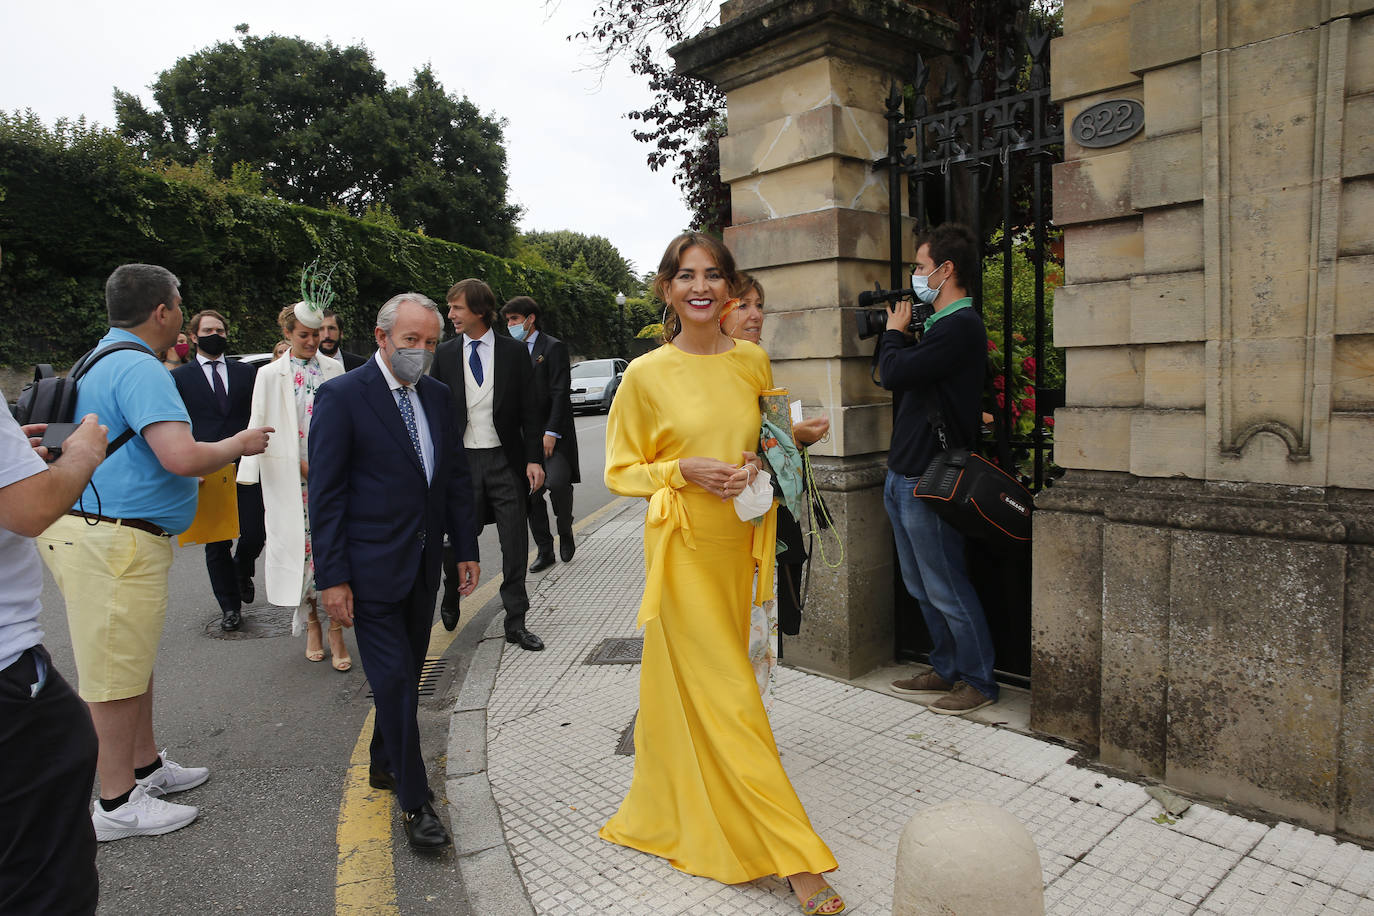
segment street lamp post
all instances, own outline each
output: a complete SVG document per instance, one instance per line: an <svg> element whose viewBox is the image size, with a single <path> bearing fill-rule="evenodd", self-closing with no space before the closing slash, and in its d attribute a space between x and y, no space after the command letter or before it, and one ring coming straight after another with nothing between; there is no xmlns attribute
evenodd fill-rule
<svg viewBox="0 0 1374 916"><path fill-rule="evenodd" d="M618 292L615 299L619 309L620 341L620 354L621 358L626 358L628 349L626 337L625 314L626 295L622 292Z"/></svg>

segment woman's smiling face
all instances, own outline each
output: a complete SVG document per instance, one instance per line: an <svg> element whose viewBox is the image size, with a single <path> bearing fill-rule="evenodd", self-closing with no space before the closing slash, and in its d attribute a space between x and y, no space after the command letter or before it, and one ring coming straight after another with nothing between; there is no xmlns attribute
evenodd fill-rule
<svg viewBox="0 0 1374 916"><path fill-rule="evenodd" d="M695 245L683 251L677 270L669 282L667 300L678 316L683 326L717 323L721 308L729 297L728 283L708 251L701 246Z"/></svg>

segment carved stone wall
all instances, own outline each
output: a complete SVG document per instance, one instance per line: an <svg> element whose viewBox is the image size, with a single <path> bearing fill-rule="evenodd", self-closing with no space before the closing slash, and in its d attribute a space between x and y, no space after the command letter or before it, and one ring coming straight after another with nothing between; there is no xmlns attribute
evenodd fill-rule
<svg viewBox="0 0 1374 916"><path fill-rule="evenodd" d="M1033 638L1033 726L1100 748L1103 761L1206 795L1224 797L1328 828L1374 838L1374 705L1370 510L1374 505L1374 18L1371 0L1065 0L1065 34L1052 46L1053 87L1068 124L1065 158L1055 174L1055 221L1065 228L1067 286L1056 296L1055 345L1066 348L1067 404L1056 416L1056 461L1075 470L1038 501ZM1077 143L1072 125L1084 108L1115 97L1143 102L1145 131L1124 145L1092 150Z"/></svg>

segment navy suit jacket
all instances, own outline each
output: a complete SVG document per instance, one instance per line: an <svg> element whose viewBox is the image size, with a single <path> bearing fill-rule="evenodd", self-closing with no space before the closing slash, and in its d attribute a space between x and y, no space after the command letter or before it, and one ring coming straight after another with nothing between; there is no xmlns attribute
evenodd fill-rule
<svg viewBox="0 0 1374 916"><path fill-rule="evenodd" d="M454 421L447 386L423 376L414 389L422 405L433 442L434 474L428 484L394 398L375 359L358 368L325 382L316 393L309 437L308 493L316 587L320 590L348 582L356 600L391 603L402 599L421 576L430 593L436 593L440 583L443 536L447 531L460 561L478 560L477 529L473 511L473 491L460 429Z"/></svg>
<svg viewBox="0 0 1374 916"><path fill-rule="evenodd" d="M171 374L192 422L192 432L194 440L215 442L235 435L248 427L251 411L252 396L258 368L235 361L224 363L228 379L229 409L227 413L221 409L199 360L193 357L191 361L173 370Z"/></svg>

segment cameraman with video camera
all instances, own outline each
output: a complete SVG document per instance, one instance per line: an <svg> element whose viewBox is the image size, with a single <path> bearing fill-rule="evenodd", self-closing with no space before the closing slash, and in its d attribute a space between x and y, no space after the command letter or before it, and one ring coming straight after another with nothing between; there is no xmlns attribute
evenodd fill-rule
<svg viewBox="0 0 1374 916"><path fill-rule="evenodd" d="M999 690L993 674L994 648L982 605L967 575L963 536L913 495L917 481L942 447L932 423L937 410L945 426L948 447L975 446L979 436L987 353L987 331L966 290L981 277L978 241L966 226L948 222L918 236L912 284L915 297L933 313L912 327L912 302L904 299L891 304L885 330L879 338L876 356L881 384L894 394L894 419L883 500L894 530L903 583L919 604L933 643L929 658L933 671L893 682L892 689L900 694L941 693L928 707L935 713L962 715L996 702Z"/></svg>

